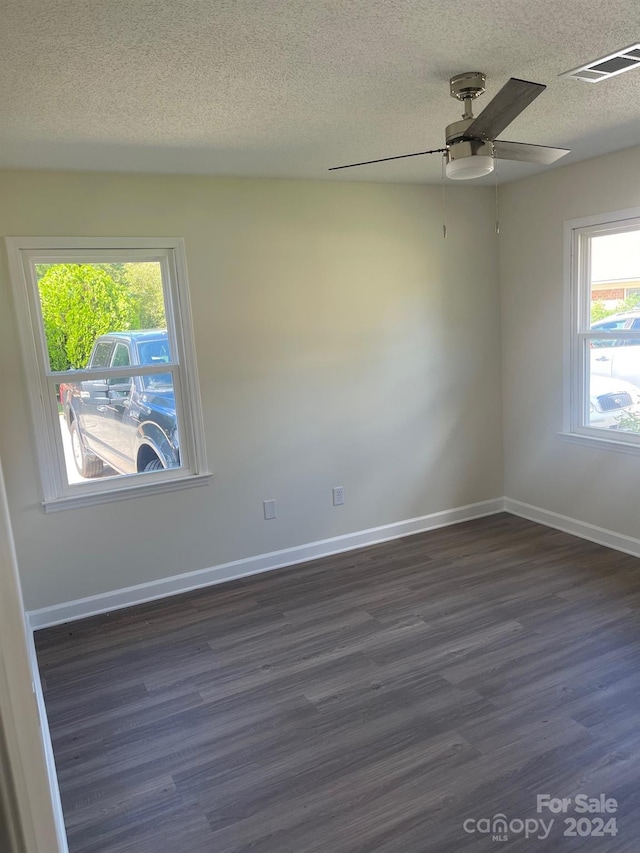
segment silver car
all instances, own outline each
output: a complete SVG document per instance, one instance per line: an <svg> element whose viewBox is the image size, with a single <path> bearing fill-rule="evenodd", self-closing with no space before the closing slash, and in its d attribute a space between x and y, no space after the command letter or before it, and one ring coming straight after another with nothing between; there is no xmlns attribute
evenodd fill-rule
<svg viewBox="0 0 640 853"><path fill-rule="evenodd" d="M591 374L612 377L626 380L640 387L640 340L636 338L603 338L591 340ZM640 311L630 311L610 316L591 325L591 331L599 330L621 332L628 331L640 332Z"/></svg>
<svg viewBox="0 0 640 853"><path fill-rule="evenodd" d="M630 415L640 415L640 388L624 380L591 374L590 379L590 386L589 391L590 399L589 426L602 429L618 429L622 417Z"/></svg>

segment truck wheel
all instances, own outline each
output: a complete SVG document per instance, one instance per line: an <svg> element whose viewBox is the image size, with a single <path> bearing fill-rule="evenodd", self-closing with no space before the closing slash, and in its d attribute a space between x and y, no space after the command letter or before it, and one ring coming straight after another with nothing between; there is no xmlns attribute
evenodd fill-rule
<svg viewBox="0 0 640 853"><path fill-rule="evenodd" d="M74 459L77 469L80 475L86 478L94 478L102 475L103 471L103 462L99 458L87 453L80 437L77 425L75 418L71 423L69 428Z"/></svg>
<svg viewBox="0 0 640 853"><path fill-rule="evenodd" d="M152 471L157 470L162 470L164 467L159 459L155 458L147 463L144 468L144 472Z"/></svg>

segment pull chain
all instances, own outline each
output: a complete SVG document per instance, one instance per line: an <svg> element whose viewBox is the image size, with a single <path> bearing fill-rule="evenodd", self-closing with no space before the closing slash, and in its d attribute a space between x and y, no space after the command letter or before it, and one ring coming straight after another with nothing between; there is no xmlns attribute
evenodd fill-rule
<svg viewBox="0 0 640 853"><path fill-rule="evenodd" d="M498 181L497 172L497 160L494 156L494 167L495 189L495 232L498 236L500 232L499 215Z"/></svg>
<svg viewBox="0 0 640 853"><path fill-rule="evenodd" d="M442 158L441 188L441 196L442 218L443 239L447 237L446 214L445 185L445 172L446 154L444 154Z"/></svg>

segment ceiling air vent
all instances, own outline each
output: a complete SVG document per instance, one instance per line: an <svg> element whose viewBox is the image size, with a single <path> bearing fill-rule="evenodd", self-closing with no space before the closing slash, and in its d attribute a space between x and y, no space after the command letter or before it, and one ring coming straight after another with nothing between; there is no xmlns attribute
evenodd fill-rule
<svg viewBox="0 0 640 853"><path fill-rule="evenodd" d="M635 68L640 68L640 42L626 48L559 75L561 77L567 77L585 82L596 83Z"/></svg>

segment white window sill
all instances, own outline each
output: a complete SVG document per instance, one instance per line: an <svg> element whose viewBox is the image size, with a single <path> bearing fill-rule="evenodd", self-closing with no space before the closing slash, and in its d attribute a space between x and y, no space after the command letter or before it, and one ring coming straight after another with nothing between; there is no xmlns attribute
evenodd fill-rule
<svg viewBox="0 0 640 853"><path fill-rule="evenodd" d="M71 495L42 502L46 513L62 511L154 494L204 486L208 485L211 481L212 475L208 473L189 476L173 480L162 480L156 483L147 483L85 494Z"/></svg>
<svg viewBox="0 0 640 853"><path fill-rule="evenodd" d="M636 456L640 456L640 444L633 444L618 440L568 432L560 432L559 436L564 440L581 446L622 453Z"/></svg>

